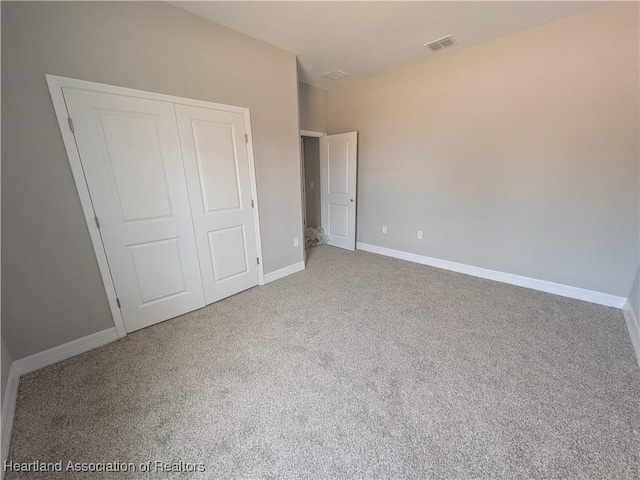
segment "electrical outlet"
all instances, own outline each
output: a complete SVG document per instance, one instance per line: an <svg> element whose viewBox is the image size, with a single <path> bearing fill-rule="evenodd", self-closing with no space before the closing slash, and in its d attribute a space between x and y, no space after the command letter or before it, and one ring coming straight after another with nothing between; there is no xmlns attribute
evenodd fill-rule
<svg viewBox="0 0 640 480"><path fill-rule="evenodd" d="M387 226L382 226L382 233L385 234L387 233Z"/></svg>
<svg viewBox="0 0 640 480"><path fill-rule="evenodd" d="M423 232L421 231L417 231L417 239L422 239L423 237Z"/></svg>
<svg viewBox="0 0 640 480"><path fill-rule="evenodd" d="M297 237L293 239L293 245L294 247L298 247L299 245L299 240Z"/></svg>

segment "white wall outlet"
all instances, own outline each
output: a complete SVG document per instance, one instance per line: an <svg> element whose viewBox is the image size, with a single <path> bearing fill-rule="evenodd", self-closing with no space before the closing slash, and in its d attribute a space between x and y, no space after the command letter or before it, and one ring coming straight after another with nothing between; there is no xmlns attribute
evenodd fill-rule
<svg viewBox="0 0 640 480"><path fill-rule="evenodd" d="M314 182L310 182L309 187L310 189L314 189Z"/></svg>
<svg viewBox="0 0 640 480"><path fill-rule="evenodd" d="M419 231L421 230L417 231L417 239L422 239L423 237L423 231Z"/></svg>
<svg viewBox="0 0 640 480"><path fill-rule="evenodd" d="M298 247L299 245L299 240L297 237L293 239L293 245L294 247Z"/></svg>
<svg viewBox="0 0 640 480"><path fill-rule="evenodd" d="M382 233L385 234L387 233L387 226L382 226Z"/></svg>

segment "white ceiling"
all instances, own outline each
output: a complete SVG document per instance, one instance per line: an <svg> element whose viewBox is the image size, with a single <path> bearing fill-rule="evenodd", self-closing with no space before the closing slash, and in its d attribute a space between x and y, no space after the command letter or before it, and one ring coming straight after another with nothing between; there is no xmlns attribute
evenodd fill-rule
<svg viewBox="0 0 640 480"><path fill-rule="evenodd" d="M562 2L550 1L357 1L353 2L331 1L177 1L170 4L296 54L298 58L300 81L327 89L373 76L395 68L423 61L466 47L573 14L603 3L598 2L566 1ZM439 52L432 52L422 45L447 35L452 35L458 44ZM349 72L350 77L335 82L320 76L334 70Z"/></svg>

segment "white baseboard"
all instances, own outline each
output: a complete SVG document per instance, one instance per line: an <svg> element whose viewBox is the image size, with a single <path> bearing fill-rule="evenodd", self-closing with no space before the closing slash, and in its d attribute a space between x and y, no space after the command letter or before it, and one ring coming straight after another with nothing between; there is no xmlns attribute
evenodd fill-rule
<svg viewBox="0 0 640 480"><path fill-rule="evenodd" d="M9 450L12 429L16 405L19 382L21 376L47 366L109 343L118 339L117 329L113 327L50 349L15 361L12 364L2 405L1 418L2 425L1 430L1 444L2 466L7 458ZM4 478L4 469L0 467L0 479Z"/></svg>
<svg viewBox="0 0 640 480"><path fill-rule="evenodd" d="M15 364L12 364L10 371L2 404L1 415L1 461L3 466L8 456L12 430L18 393L19 377ZM4 478L4 468L0 468L0 479Z"/></svg>
<svg viewBox="0 0 640 480"><path fill-rule="evenodd" d="M640 366L640 322L636 314L633 310L629 301L627 300L623 307L623 311L629 333L633 346L638 363Z"/></svg>
<svg viewBox="0 0 640 480"><path fill-rule="evenodd" d="M115 327L114 327L92 334L36 354L14 361L12 367L15 368L19 376L29 373L47 366L109 343L118 339L118 334Z"/></svg>
<svg viewBox="0 0 640 480"><path fill-rule="evenodd" d="M264 283L266 284L284 277L294 273L296 273L305 269L305 261L299 262L280 269L273 272L268 273L264 275Z"/></svg>
<svg viewBox="0 0 640 480"><path fill-rule="evenodd" d="M561 284L478 267L467 265L445 260L420 255L358 242L357 249L413 262L434 267L461 273L545 292L598 304L620 308L624 305L626 298L599 292Z"/></svg>

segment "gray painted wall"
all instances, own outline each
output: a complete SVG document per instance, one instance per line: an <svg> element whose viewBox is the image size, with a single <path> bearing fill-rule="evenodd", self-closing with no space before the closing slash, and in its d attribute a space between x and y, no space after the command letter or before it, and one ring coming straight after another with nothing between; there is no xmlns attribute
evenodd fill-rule
<svg viewBox="0 0 640 480"><path fill-rule="evenodd" d="M302 237L296 56L160 2L2 2L2 264L2 332L15 360L113 326L103 286L45 80L46 73L179 96L247 107L251 110L265 269L267 273L303 260L303 244L294 249L292 238Z"/></svg>
<svg viewBox="0 0 640 480"><path fill-rule="evenodd" d="M303 83L299 83L300 121L300 129L318 132L327 132L327 121L328 93L326 90L311 86Z"/></svg>
<svg viewBox="0 0 640 480"><path fill-rule="evenodd" d="M640 322L640 265L636 272L635 278L628 296L629 301L634 314L636 319Z"/></svg>
<svg viewBox="0 0 640 480"><path fill-rule="evenodd" d="M626 297L639 264L639 88L638 3L620 3L593 8L585 12L350 85L329 90L329 133L359 130L358 241L376 245ZM423 241L416 238L417 230L425 231ZM389 226L387 235L381 233L381 225Z"/></svg>
<svg viewBox="0 0 640 480"><path fill-rule="evenodd" d="M10 369L12 364L12 358L10 353L8 349L5 344L4 337L2 337L1 340L1 380L1 389L0 406L4 401L4 397L6 389L9 376Z"/></svg>
<svg viewBox="0 0 640 480"><path fill-rule="evenodd" d="M305 177L306 220L307 222L307 227L319 227L321 222L320 185L319 143L319 139L312 137L303 137L304 147Z"/></svg>

